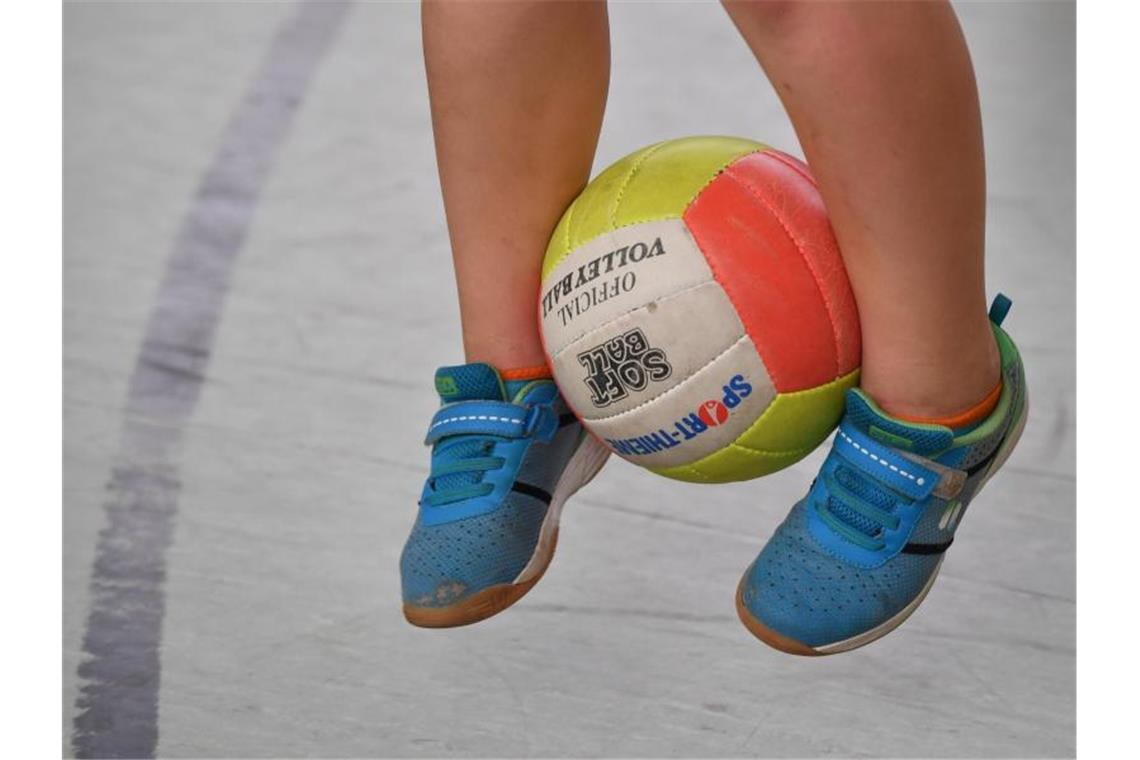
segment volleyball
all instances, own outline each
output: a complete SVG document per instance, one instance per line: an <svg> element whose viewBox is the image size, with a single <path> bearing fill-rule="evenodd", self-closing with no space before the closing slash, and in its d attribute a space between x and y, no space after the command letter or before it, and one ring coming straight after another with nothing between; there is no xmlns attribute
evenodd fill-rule
<svg viewBox="0 0 1140 760"><path fill-rule="evenodd" d="M656 143L623 158L599 174L565 211L553 234L543 261L539 316L546 357L564 397L589 432L622 458L669 478L705 483L747 480L779 470L806 456L825 439L840 419L845 391L858 383L860 332L856 305L821 196L805 163L756 141L729 137L691 137Z"/></svg>

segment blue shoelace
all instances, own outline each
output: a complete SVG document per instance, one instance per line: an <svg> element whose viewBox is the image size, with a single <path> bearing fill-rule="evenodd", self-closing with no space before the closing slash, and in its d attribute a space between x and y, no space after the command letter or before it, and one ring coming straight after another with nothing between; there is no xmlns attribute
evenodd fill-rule
<svg viewBox="0 0 1140 760"><path fill-rule="evenodd" d="M834 474L830 472L823 474L826 497L815 502L819 515L830 528L844 538L865 549L877 551L884 547L883 530L899 528L900 519L893 511L903 498L862 474L844 466L836 469ZM837 474L842 471L866 493L874 493L890 504L876 504L843 484ZM861 528L853 520L852 515L863 518L865 529Z"/></svg>
<svg viewBox="0 0 1140 760"><path fill-rule="evenodd" d="M469 442L481 444L478 454L473 456L460 456L453 459L439 456L433 454L429 483L432 492L422 500L426 506L441 506L487 495L493 491L494 485L488 482L483 482L483 475L487 472L499 469L505 464L505 458L497 456L488 456L497 439L484 437L480 437ZM440 488L438 481L446 476L468 474L473 475L475 481L459 485L446 485ZM447 454L446 450L438 454Z"/></svg>

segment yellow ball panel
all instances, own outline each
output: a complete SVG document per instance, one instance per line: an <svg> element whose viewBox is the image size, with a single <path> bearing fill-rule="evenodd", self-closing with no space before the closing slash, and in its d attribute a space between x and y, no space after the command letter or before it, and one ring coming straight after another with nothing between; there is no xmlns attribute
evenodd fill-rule
<svg viewBox="0 0 1140 760"><path fill-rule="evenodd" d="M815 449L828 435L842 416L846 390L858 384L859 369L826 384L807 390L777 395L760 417L734 441L723 449L691 463L665 468L651 468L655 473L678 480L703 483L715 483L748 480L780 470L798 461Z"/></svg>
<svg viewBox="0 0 1140 760"><path fill-rule="evenodd" d="M692 137L656 143L627 156L604 170L567 209L552 235L543 263L542 276L544 282L561 260L576 248L600 235L628 224L679 217L698 192L726 166L741 156L768 148L764 144L746 139L729 137Z"/></svg>

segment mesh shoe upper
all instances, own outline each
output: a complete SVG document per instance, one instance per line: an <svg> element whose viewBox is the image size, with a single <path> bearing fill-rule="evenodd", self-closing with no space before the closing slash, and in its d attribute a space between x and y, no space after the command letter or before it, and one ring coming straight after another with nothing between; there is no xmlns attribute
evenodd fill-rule
<svg viewBox="0 0 1140 760"><path fill-rule="evenodd" d="M741 587L742 600L749 613L771 630L815 648L861 635L890 620L922 594L951 542L965 508L987 478L1002 444L1025 409L1024 373L1013 341L995 324L994 331L1002 359L1003 393L992 416L963 436L937 425L914 425L890 418L859 390L848 391L847 410L830 453L809 492L793 509L745 574Z"/></svg>
<svg viewBox="0 0 1140 760"><path fill-rule="evenodd" d="M861 568L827 552L809 535L807 500L802 500L794 508L747 572L743 593L745 603L757 618L770 628L810 646L816 646L846 639L866 631L897 613L920 592L940 558L933 555L900 555L893 561L874 568Z"/></svg>
<svg viewBox="0 0 1140 760"><path fill-rule="evenodd" d="M550 501L562 472L585 434L550 381L503 383L493 368L482 364L440 368L435 381L443 403L437 418L492 417L515 420L531 417L539 407L553 420L553 429L545 434L523 431L499 435L458 430L433 442L432 473L425 484L420 509L401 556L400 567L404 602L418 606L445 606L492 585L512 582L529 562L535 550ZM496 414L474 414L472 402L507 402L516 406ZM476 427L493 423L475 420Z"/></svg>
<svg viewBox="0 0 1140 760"><path fill-rule="evenodd" d="M494 585L511 582L529 562L548 508L541 500L510 492L497 510L441 525L425 526L418 518L401 556L401 575L404 600L418 606L437 606L449 604L472 592Z"/></svg>

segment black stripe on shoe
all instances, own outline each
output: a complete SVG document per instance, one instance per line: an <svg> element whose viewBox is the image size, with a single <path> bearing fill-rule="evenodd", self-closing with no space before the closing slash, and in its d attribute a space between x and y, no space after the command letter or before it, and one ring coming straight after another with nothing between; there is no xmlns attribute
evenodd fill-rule
<svg viewBox="0 0 1140 760"><path fill-rule="evenodd" d="M552 495L548 492L535 486L519 481L515 481L510 490L532 497L539 500L548 505L552 502Z"/></svg>
<svg viewBox="0 0 1140 760"><path fill-rule="evenodd" d="M980 461L966 470L967 477L971 477L990 466L996 458L998 452L1001 448L1001 443L1005 441L1003 438L990 454Z"/></svg>
<svg viewBox="0 0 1140 760"><path fill-rule="evenodd" d="M908 543L902 548L901 552L905 554L924 555L934 555L943 553L950 547L953 542L952 538L944 543L932 544Z"/></svg>

